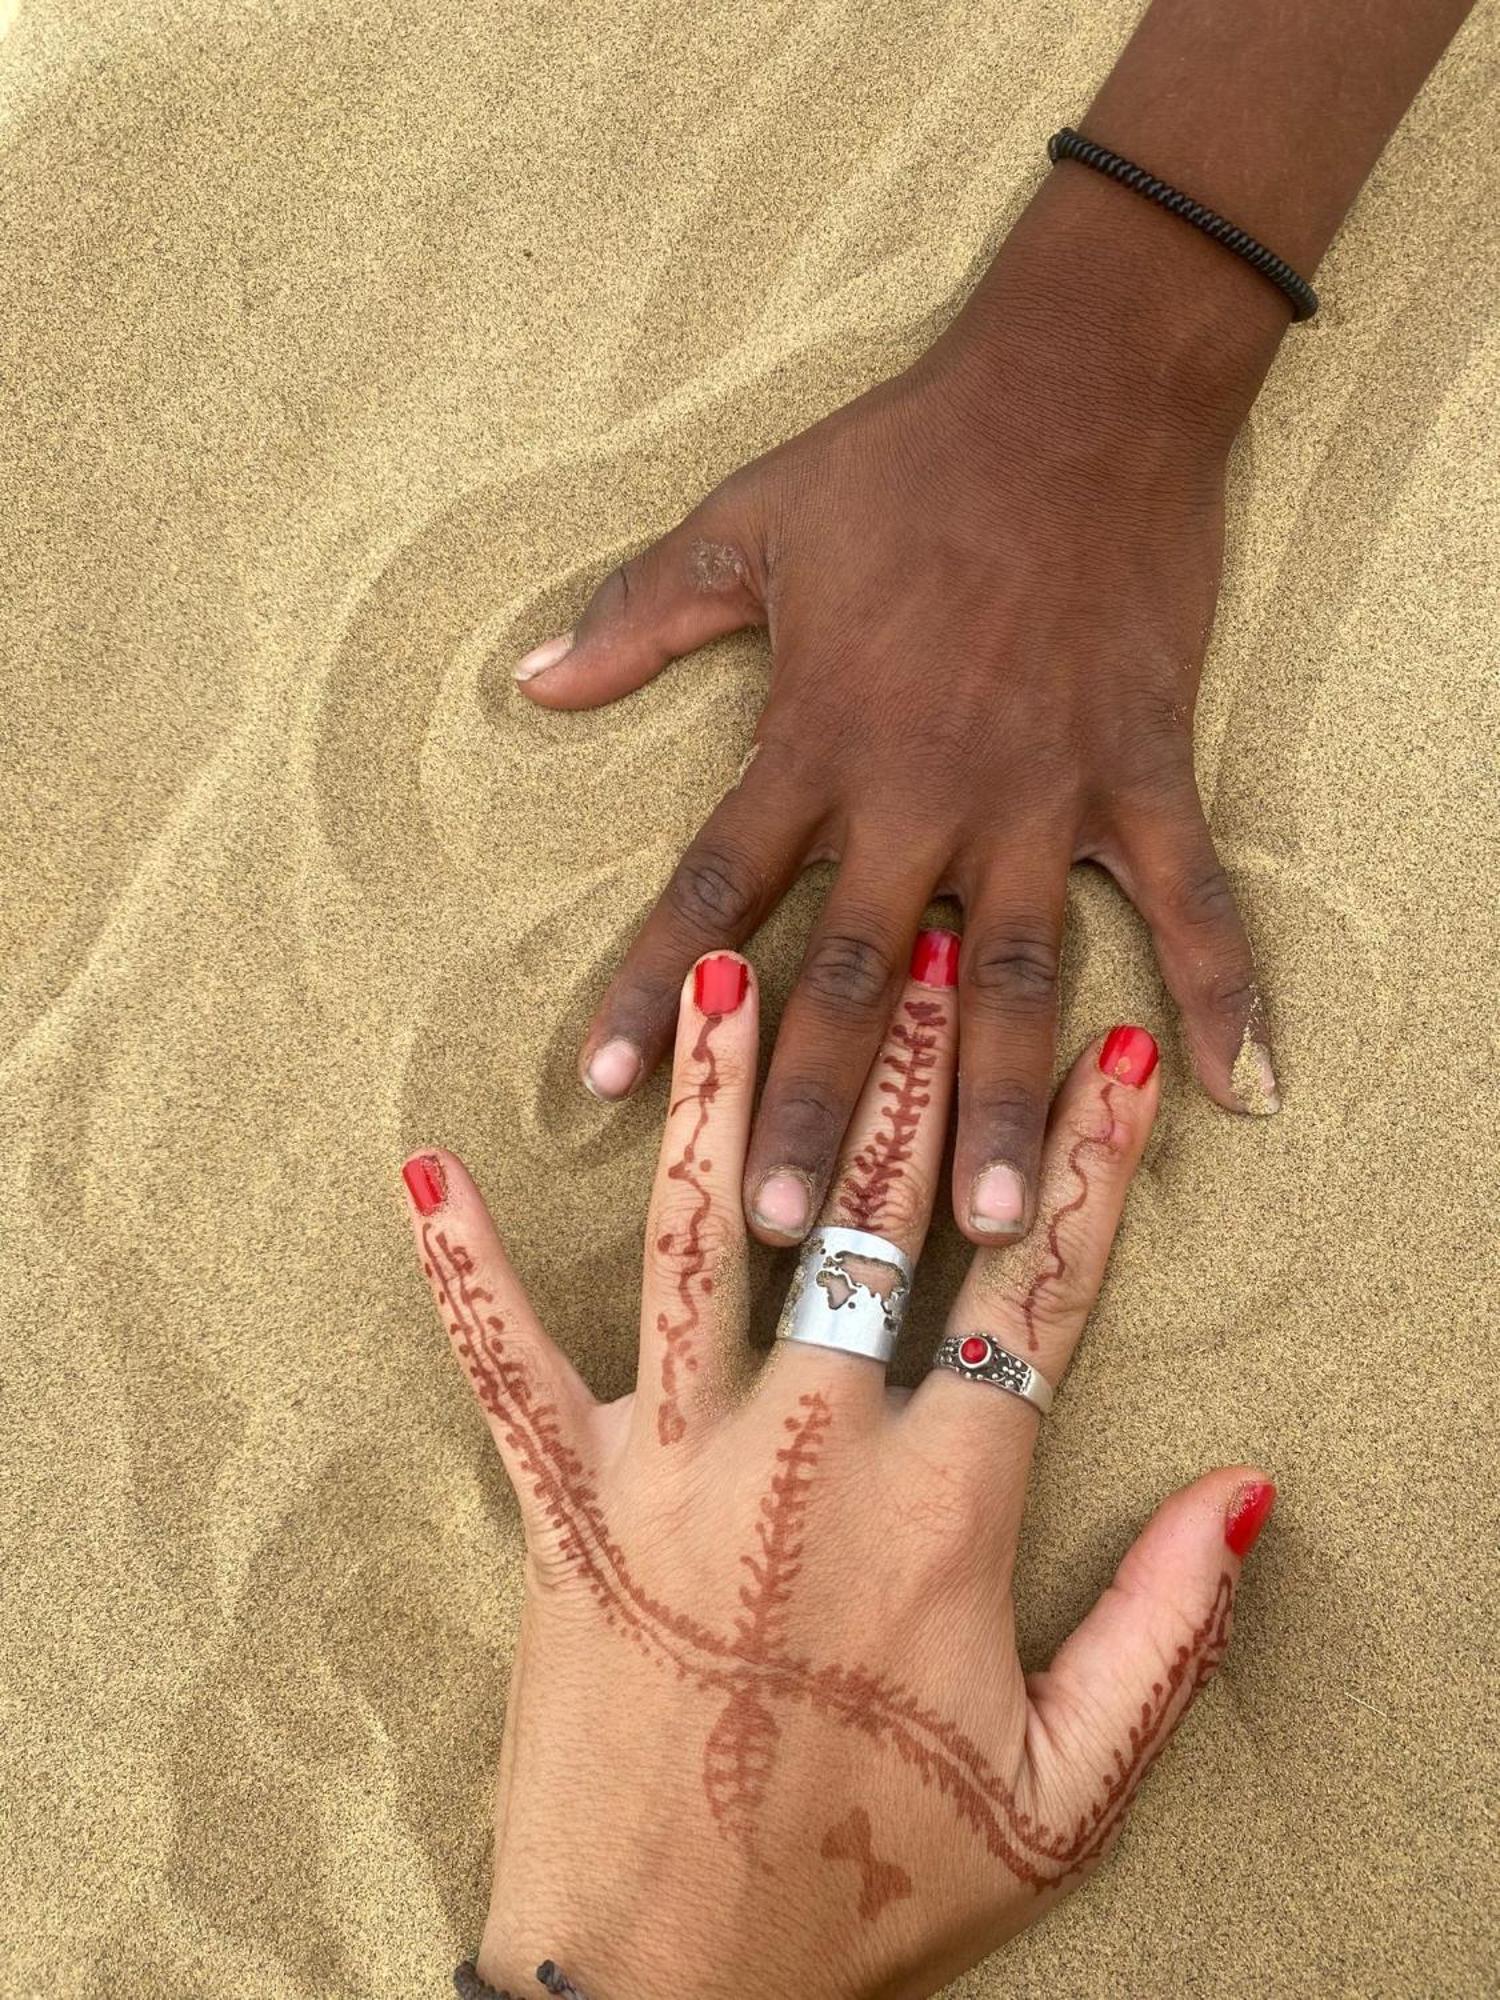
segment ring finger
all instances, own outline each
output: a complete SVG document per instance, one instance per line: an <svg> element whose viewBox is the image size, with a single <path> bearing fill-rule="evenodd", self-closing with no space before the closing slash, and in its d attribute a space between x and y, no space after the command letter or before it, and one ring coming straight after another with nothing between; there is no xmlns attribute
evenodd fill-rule
<svg viewBox="0 0 1500 2000"><path fill-rule="evenodd" d="M1154 1121L1159 1095L1156 1042L1144 1029L1122 1025L1084 1051L1065 1080L1052 1107L1044 1145L1036 1226L1024 1242L977 1255L949 1316L947 1337L972 1343L972 1353L960 1350L962 1362L979 1367L1007 1366L995 1357L996 1348L1035 1369L1047 1386L1055 1388L1066 1369L1098 1292L1129 1188ZM1025 1400L987 1381L935 1366L910 1402L907 1420L932 1430L950 1457L970 1450L988 1464L1007 1439L1024 1446L1017 1459L1022 1470L1037 1428L1036 1410Z"/></svg>

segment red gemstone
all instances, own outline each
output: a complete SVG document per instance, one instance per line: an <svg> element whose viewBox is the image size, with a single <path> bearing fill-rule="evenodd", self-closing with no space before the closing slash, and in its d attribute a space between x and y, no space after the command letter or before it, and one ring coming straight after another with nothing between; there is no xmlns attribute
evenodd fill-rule
<svg viewBox="0 0 1500 2000"><path fill-rule="evenodd" d="M962 1342L959 1351L959 1357L966 1365L973 1366L981 1365L990 1355L990 1343L982 1337L970 1336Z"/></svg>

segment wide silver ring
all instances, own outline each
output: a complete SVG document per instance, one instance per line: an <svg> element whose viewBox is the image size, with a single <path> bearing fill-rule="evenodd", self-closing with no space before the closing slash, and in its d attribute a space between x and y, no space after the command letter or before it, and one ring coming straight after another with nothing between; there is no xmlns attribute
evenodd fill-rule
<svg viewBox="0 0 1500 2000"><path fill-rule="evenodd" d="M989 1383L1030 1404L1043 1416L1050 1410L1054 1396L1053 1386L1030 1364L985 1334L972 1333L967 1335L952 1335L943 1340L934 1356L933 1367L947 1370L967 1379Z"/></svg>
<svg viewBox="0 0 1500 2000"><path fill-rule="evenodd" d="M777 1330L779 1338L861 1355L886 1365L894 1350L912 1279L912 1262L896 1244L873 1233L830 1226L817 1228L805 1242Z"/></svg>

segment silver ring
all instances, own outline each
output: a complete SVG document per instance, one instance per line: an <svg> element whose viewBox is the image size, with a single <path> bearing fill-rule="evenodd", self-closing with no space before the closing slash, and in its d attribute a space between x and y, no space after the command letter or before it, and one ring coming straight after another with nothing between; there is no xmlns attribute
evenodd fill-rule
<svg viewBox="0 0 1500 2000"><path fill-rule="evenodd" d="M952 1335L943 1340L934 1356L933 1367L944 1369L966 1379L987 1382L1029 1403L1043 1416L1050 1410L1054 1395L1053 1387L1036 1369L987 1335L972 1333L967 1335Z"/></svg>
<svg viewBox="0 0 1500 2000"><path fill-rule="evenodd" d="M841 1227L820 1227L805 1241L778 1327L778 1338L861 1355L885 1365L893 1354L912 1279L912 1262L895 1243L872 1233ZM863 1274L858 1265L879 1267ZM852 1259L856 1267L852 1272L845 1261Z"/></svg>

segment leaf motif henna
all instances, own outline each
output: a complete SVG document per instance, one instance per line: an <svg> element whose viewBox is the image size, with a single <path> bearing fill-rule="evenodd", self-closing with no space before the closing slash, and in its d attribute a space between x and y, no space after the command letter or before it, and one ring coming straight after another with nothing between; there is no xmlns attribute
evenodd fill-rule
<svg viewBox="0 0 1500 2000"><path fill-rule="evenodd" d="M737 1843L762 1873L771 1871L757 1856L755 1845L756 1818L773 1774L779 1726L757 1691L753 1676L738 1676L705 1744L702 1779L710 1811L723 1834Z"/></svg>
<svg viewBox="0 0 1500 2000"><path fill-rule="evenodd" d="M813 1392L799 1398L799 1414L784 1420L790 1441L776 1452L777 1466L768 1494L761 1499L755 1531L759 1553L738 1558L751 1580L738 1591L743 1612L735 1624L735 1650L744 1661L757 1664L775 1656L784 1644L785 1609L801 1567L804 1521L813 1471L832 1415L825 1397ZM779 1727L757 1692L757 1675L746 1672L736 1675L730 1693L705 1745L703 1782L710 1809L721 1828L754 1859L754 1817L765 1796L774 1766Z"/></svg>
<svg viewBox="0 0 1500 2000"><path fill-rule="evenodd" d="M784 1422L791 1441L776 1452L779 1471L773 1476L769 1493L761 1499L755 1532L760 1556L741 1555L739 1564L750 1572L751 1582L740 1589L739 1597L745 1613L735 1622L738 1650L749 1660L765 1660L783 1645L784 1614L793 1583L800 1573L804 1523L811 1481L824 1437L833 1419L830 1406L821 1394L814 1392L798 1399L805 1417L789 1416Z"/></svg>
<svg viewBox="0 0 1500 2000"><path fill-rule="evenodd" d="M856 1154L841 1179L836 1201L837 1220L850 1227L878 1230L890 1220L886 1211L892 1192L912 1155L923 1109L930 1103L932 1072L937 1061L937 1044L946 1013L942 1003L916 1000L904 1002L902 1010L912 1025L899 1021L893 1025L881 1057L881 1067L891 1072L895 1080L882 1079L878 1089L886 1101L881 1108L881 1123L866 1145Z"/></svg>

